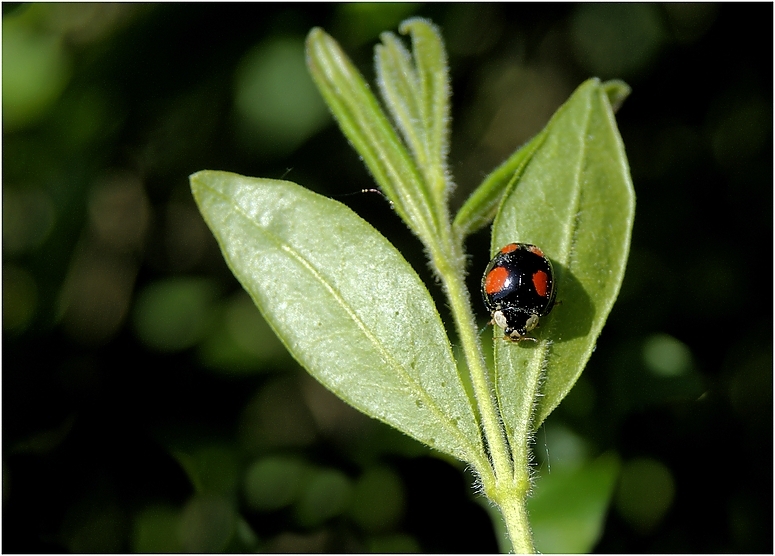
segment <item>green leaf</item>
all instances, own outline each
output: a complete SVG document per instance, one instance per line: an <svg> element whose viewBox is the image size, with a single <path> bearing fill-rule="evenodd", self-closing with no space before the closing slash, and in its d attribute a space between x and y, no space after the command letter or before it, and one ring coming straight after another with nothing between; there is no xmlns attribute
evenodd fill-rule
<svg viewBox="0 0 775 556"><path fill-rule="evenodd" d="M165 505L155 504L145 507L136 514L133 521L133 528L131 540L131 550L136 553L181 553L183 548L178 534L180 523L181 510Z"/></svg>
<svg viewBox="0 0 775 556"><path fill-rule="evenodd" d="M539 343L523 342L514 345L498 339L503 331L496 330L495 358L498 399L510 440L516 443L527 428L536 429L570 390L586 364L620 289L626 265L634 216L634 194L624 148L615 123L608 94L611 89L594 78L582 84L548 124L544 141L530 159L520 179L506 195L493 227L492 246L493 255L502 245L516 241L537 244L553 263L557 281L557 304L550 315L541 319L540 327L534 331ZM526 405L534 402L517 393L535 392L533 377L543 374L543 386L531 424L524 421Z"/></svg>
<svg viewBox="0 0 775 556"><path fill-rule="evenodd" d="M546 128L520 148L489 175L481 185L477 187L457 213L453 222L453 226L458 237L463 238L488 225L494 219L504 194L512 184L518 180L537 148L542 144L546 134Z"/></svg>
<svg viewBox="0 0 775 556"><path fill-rule="evenodd" d="M392 33L386 32L381 35L383 45L375 46L375 62L381 95L412 153L419 169L423 173L428 190L435 199L435 207L444 208L448 188L445 174L449 137L449 81L446 55L442 40L437 28L429 21L419 18L412 18L402 23L399 30L402 34L411 33L413 44L413 59L400 40Z"/></svg>
<svg viewBox="0 0 775 556"><path fill-rule="evenodd" d="M336 42L319 27L310 31L307 40L307 63L314 80L344 134L362 158L377 183L388 198L401 218L427 246L439 235L440 225L434 206L434 201L425 185L420 171L366 83L362 76Z"/></svg>
<svg viewBox="0 0 775 556"><path fill-rule="evenodd" d="M345 206L289 182L245 177L225 172L203 171L191 176L191 187L200 209L220 245L229 266L293 356L323 385L358 409L393 426L436 449L483 468L487 465L471 403L458 375L447 336L428 290L407 262L383 236Z"/></svg>
<svg viewBox="0 0 775 556"><path fill-rule="evenodd" d="M631 92L631 88L624 81L618 80L611 80L601 84L601 86L607 95L613 112L616 113Z"/></svg>
<svg viewBox="0 0 775 556"><path fill-rule="evenodd" d="M572 469L553 469L551 473L544 473L536 479L533 496L528 499L527 505L536 548L541 553L589 553L600 539L620 467L619 457L612 453L605 453L595 460L584 463L581 467Z"/></svg>
<svg viewBox="0 0 775 556"><path fill-rule="evenodd" d="M189 445L182 443L170 448L170 452L179 462L188 476L196 492L200 494L233 494L236 490L238 485L239 469L238 456L235 450L227 444Z"/></svg>

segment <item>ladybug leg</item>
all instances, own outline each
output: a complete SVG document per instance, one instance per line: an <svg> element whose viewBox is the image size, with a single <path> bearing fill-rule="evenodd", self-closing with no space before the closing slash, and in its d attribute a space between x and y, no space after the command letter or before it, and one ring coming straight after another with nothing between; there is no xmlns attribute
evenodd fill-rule
<svg viewBox="0 0 775 556"><path fill-rule="evenodd" d="M512 335L504 335L503 339L513 343L518 343L524 341L532 341L538 343L538 339L525 335L521 335L515 331L512 331Z"/></svg>
<svg viewBox="0 0 775 556"><path fill-rule="evenodd" d="M516 339L512 339L508 337L505 338L509 339L511 342L515 343L519 343L525 341L531 341L536 343L540 342L537 339L529 336L522 336Z"/></svg>

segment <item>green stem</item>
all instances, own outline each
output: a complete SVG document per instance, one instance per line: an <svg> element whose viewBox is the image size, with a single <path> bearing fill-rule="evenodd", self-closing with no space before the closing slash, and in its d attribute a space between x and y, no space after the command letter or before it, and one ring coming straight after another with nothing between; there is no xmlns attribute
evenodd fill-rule
<svg viewBox="0 0 775 556"><path fill-rule="evenodd" d="M523 391L515 406L516 411L512 421L513 428L510 432L509 438L515 468L515 483L523 480L522 474L526 474L530 464L530 440L533 433L535 407L535 403L539 396L543 370L542 366L547 357L546 352L549 348L546 341L541 341L536 350L541 352L541 356L533 357L530 362L523 370ZM499 346L500 349L507 349L512 346Z"/></svg>
<svg viewBox="0 0 775 556"><path fill-rule="evenodd" d="M512 549L515 554L531 554L535 553L525 505L528 485L524 484L524 489L519 488L505 489L500 493L502 495L496 501L502 513L510 539L512 543Z"/></svg>
<svg viewBox="0 0 775 556"><path fill-rule="evenodd" d="M542 363L546 357L535 357L524 370L524 390L521 394L512 423L513 428L509 431L508 438L512 456L514 473L511 485L499 485L492 498L500 507L515 553L534 553L534 547L525 506L530 487L529 467L530 463L530 441L533 429L535 402L539 393L542 374ZM496 344L496 350L513 348L507 342ZM548 350L547 344L543 342L537 349Z"/></svg>
<svg viewBox="0 0 775 556"><path fill-rule="evenodd" d="M434 265L442 281L467 363L487 445L489 450L492 468L479 471L485 494L498 505L502 513L515 553L533 553L534 549L525 507L525 503L529 488L529 432L528 428L533 399L528 400L524 412L524 425L513 439L519 445L512 447L514 454L510 455L505 433L500 421L497 404L479 339L468 290L465 284L461 253L463 248L456 248L451 240L447 245L452 247L441 257L442 248L437 244L431 252Z"/></svg>
<svg viewBox="0 0 775 556"><path fill-rule="evenodd" d="M482 349L478 339L477 330L462 272L451 265L444 264L437 267L441 276L469 370L483 428L493 467L495 483L511 477L512 471L504 434L499 421L493 394L494 390L490 382ZM488 483L483 476L484 488L496 486L492 482Z"/></svg>

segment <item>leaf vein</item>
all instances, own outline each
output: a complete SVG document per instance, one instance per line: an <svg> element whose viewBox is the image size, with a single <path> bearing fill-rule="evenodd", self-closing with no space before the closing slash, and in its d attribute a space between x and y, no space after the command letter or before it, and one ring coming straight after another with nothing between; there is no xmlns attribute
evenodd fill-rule
<svg viewBox="0 0 775 556"><path fill-rule="evenodd" d="M326 280L303 255L286 243L279 241L280 248L292 257L313 275L338 303L378 352L388 366L400 374L409 387L410 391L421 398L424 404L438 417L438 421L454 436L458 438L462 445L469 450L469 459L475 452L474 448L461 432L457 428L450 426L447 417L434 399L417 382L402 363L395 359L378 338L366 325L363 321L347 302L343 295Z"/></svg>

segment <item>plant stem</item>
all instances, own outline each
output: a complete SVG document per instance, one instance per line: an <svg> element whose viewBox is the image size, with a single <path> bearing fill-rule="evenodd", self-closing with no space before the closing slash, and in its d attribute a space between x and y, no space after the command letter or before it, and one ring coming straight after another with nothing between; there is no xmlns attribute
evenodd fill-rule
<svg viewBox="0 0 775 556"><path fill-rule="evenodd" d="M485 360L477 335L477 331L468 293L461 272L446 265L447 269L439 268L452 313L471 376L472 384L494 470L495 481L507 479L512 475L512 471L504 434L499 421Z"/></svg>
<svg viewBox="0 0 775 556"><path fill-rule="evenodd" d="M502 513L503 517L512 545L513 550L515 554L531 554L535 553L525 505L527 489L523 490L518 488L502 489L497 503Z"/></svg>
<svg viewBox="0 0 775 556"><path fill-rule="evenodd" d="M479 470L485 494L498 505L502 513L514 550L519 553L534 553L532 539L525 509L525 500L529 487L527 456L513 462L511 457L494 396L494 389L490 380L478 335L468 290L465 285L462 265L450 264L450 261L463 261L462 257L454 256L463 249L453 247L451 257L433 257L434 265L442 281L466 359L488 449L490 454L492 469ZM524 449L527 450L527 438L524 438Z"/></svg>
<svg viewBox="0 0 775 556"><path fill-rule="evenodd" d="M527 517L525 503L530 490L530 440L532 435L535 401L539 393L542 374L542 363L544 357L536 358L522 371L523 377L521 396L517 399L516 410L510 421L513 427L508 432L508 439L512 457L514 473L511 484L498 484L498 488L492 497L502 512L505 524L516 553L531 553L535 550ZM506 342L496 343L496 360L498 357L498 350L514 348ZM549 349L543 341L537 349Z"/></svg>

